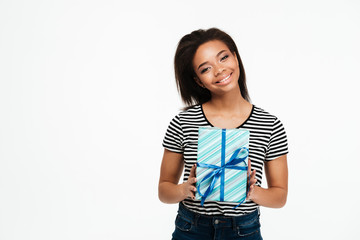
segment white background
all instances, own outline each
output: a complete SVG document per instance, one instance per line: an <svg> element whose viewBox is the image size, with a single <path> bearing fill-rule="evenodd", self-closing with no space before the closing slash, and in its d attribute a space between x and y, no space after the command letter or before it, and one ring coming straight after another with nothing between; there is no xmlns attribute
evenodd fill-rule
<svg viewBox="0 0 360 240"><path fill-rule="evenodd" d="M87 1L83 0L63 1L10 1L0 0L0 240L47 239L61 240L100 239L170 239L178 206L163 204L157 198L157 186L163 149L161 145L168 122L183 107L174 83L173 58L178 41L183 35L200 28L218 27L230 34L237 44L246 70L250 95L253 103L280 118L286 129L289 142L289 192L287 205L281 209L261 208L262 232L264 239L356 239L360 233L358 222L360 198L359 193L359 132L360 2L355 0L323 1L210 1Z"/></svg>

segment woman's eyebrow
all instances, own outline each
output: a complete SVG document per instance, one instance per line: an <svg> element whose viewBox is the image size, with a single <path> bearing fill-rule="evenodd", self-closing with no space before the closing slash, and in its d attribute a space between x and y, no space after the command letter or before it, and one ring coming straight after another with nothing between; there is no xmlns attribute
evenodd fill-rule
<svg viewBox="0 0 360 240"><path fill-rule="evenodd" d="M217 57L222 54L222 53L226 51L227 50L222 50L215 56ZM200 67L208 63L207 61L203 63L198 66L198 71Z"/></svg>

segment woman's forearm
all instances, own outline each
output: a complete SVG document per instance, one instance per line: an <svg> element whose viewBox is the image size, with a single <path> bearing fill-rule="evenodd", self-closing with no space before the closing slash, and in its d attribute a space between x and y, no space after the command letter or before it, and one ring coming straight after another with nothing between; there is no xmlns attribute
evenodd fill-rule
<svg viewBox="0 0 360 240"><path fill-rule="evenodd" d="M175 184L171 182L163 182L159 184L159 188L158 190L160 202L161 201L165 203L177 203L185 199L187 196L183 193L181 184Z"/></svg>
<svg viewBox="0 0 360 240"><path fill-rule="evenodd" d="M276 208L280 208L284 206L286 202L287 198L287 190L283 188L277 187L272 187L267 189L259 187L260 186L255 186L254 191L250 198L251 198L251 200L260 205L265 207Z"/></svg>

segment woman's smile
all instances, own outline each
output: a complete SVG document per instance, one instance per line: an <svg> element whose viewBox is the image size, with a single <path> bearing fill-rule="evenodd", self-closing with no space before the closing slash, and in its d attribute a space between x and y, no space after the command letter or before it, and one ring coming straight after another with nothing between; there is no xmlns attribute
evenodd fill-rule
<svg viewBox="0 0 360 240"><path fill-rule="evenodd" d="M230 74L221 80L216 82L217 85L227 85L229 82L230 84L232 73L230 73Z"/></svg>

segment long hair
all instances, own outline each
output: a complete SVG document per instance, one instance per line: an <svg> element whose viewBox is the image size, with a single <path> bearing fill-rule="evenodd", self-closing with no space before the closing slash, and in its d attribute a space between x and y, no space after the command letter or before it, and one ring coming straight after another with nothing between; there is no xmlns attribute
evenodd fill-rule
<svg viewBox="0 0 360 240"><path fill-rule="evenodd" d="M222 41L228 47L231 52L236 54L239 65L240 75L238 81L242 97L249 102L250 100L246 84L246 78L244 68L236 45L232 38L226 33L216 28L211 28L206 30L200 29L192 32L186 35L179 41L174 60L174 64L175 76L177 87L183 101L188 108L194 105L205 103L211 99L211 94L209 90L198 85L195 80L196 74L193 68L192 62L195 54L199 46L207 42L214 40Z"/></svg>

